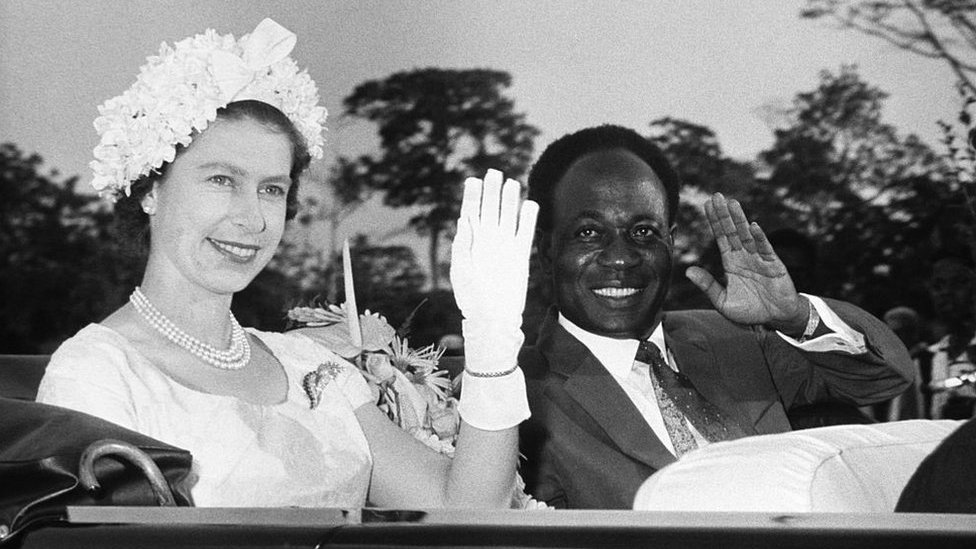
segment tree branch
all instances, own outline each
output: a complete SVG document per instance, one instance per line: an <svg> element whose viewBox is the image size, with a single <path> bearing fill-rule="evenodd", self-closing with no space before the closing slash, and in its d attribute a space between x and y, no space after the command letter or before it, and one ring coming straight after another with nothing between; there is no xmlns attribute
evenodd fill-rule
<svg viewBox="0 0 976 549"><path fill-rule="evenodd" d="M898 48L927 58L944 60L964 87L976 92L972 74L976 72L976 64L966 62L949 50L945 41L940 38L933 28L924 10L911 0L901 0L901 9L907 10L916 20L923 30L919 32L903 29L887 21L892 12L898 8L891 4L884 4L884 12L874 5L875 14L869 14L851 6L846 14L839 14L836 4L808 17L829 15L844 28L850 28L869 36L879 38ZM948 18L965 43L976 50L976 26L962 15L940 12Z"/></svg>
<svg viewBox="0 0 976 549"><path fill-rule="evenodd" d="M949 21L969 48L976 50L976 26L970 21L963 16L959 15L957 16L950 16Z"/></svg>
<svg viewBox="0 0 976 549"><path fill-rule="evenodd" d="M933 30L924 12L921 10L909 0L904 0L904 4L909 10L913 12L925 31L926 38L932 46L950 65L962 84L971 91L976 92L976 86L966 72L966 68L970 71L976 70L976 67L967 67L954 55L948 51Z"/></svg>

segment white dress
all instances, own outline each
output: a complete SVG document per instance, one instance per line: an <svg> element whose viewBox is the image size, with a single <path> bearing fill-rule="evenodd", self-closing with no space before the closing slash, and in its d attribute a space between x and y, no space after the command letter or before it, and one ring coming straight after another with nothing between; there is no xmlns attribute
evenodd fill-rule
<svg viewBox="0 0 976 549"><path fill-rule="evenodd" d="M190 389L161 372L116 331L99 324L90 324L68 340L53 354L39 388L37 400L86 412L192 452L196 483L191 490L196 506L231 507L290 506L356 508L365 504L372 463L367 442L353 410L371 399L370 390L356 368L303 334L248 331L268 346L284 367L289 382L286 402L273 405L257 405L232 397L209 394ZM324 361L345 365L345 369L323 389L321 403L313 410L302 386L302 378Z"/></svg>

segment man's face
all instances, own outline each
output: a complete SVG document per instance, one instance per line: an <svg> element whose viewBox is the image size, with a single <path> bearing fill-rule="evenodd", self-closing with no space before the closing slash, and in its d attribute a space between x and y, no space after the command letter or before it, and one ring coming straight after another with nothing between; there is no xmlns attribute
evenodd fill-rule
<svg viewBox="0 0 976 549"><path fill-rule="evenodd" d="M935 263L928 285L933 305L937 315L944 321L959 322L970 320L972 316L974 281L974 276L971 270L956 259L943 259Z"/></svg>
<svg viewBox="0 0 976 549"><path fill-rule="evenodd" d="M544 267L552 278L556 303L561 313L576 325L590 332L613 338L646 338L659 321L660 309L668 289L672 266L672 228L668 223L668 206L665 188L651 168L634 154L621 148L590 153L577 159L557 184L553 198L552 232L542 241Z"/></svg>

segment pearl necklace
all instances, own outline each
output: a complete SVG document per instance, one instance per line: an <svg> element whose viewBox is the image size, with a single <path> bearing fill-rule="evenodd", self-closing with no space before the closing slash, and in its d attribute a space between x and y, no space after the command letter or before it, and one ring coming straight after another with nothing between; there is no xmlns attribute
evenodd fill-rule
<svg viewBox="0 0 976 549"><path fill-rule="evenodd" d="M205 362L217 368L227 370L238 370L242 368L249 362L251 354L250 344L245 332L233 314L229 312L232 330L230 347L225 350L221 350L188 334L177 326L157 309L142 292L140 287L136 287L130 296L129 300L142 317L155 329L169 340Z"/></svg>

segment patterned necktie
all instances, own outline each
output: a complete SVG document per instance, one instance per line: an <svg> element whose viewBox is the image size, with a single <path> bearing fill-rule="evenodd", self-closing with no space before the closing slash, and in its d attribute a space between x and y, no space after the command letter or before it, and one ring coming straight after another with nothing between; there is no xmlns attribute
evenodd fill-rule
<svg viewBox="0 0 976 549"><path fill-rule="evenodd" d="M648 365L651 380L666 428L679 458L689 451L696 449L698 445L685 420L687 419L704 438L710 442L716 442L741 437L740 431L734 424L726 419L719 410L702 396L686 376L671 369L655 344L643 340L639 346L635 360Z"/></svg>

